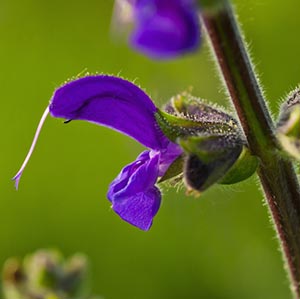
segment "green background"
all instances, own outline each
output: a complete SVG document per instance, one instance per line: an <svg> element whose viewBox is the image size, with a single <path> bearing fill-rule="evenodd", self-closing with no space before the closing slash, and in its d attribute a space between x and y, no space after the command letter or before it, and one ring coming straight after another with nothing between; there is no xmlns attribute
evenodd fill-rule
<svg viewBox="0 0 300 299"><path fill-rule="evenodd" d="M163 203L150 232L143 232L122 221L114 214L106 197L107 187L123 166L134 160L143 148L136 142L109 129L82 122L73 122L64 126L61 120L47 118L35 152L23 175L18 192L15 191L11 179L21 164L29 147L38 122L55 88L67 79L83 71L120 75L136 82L148 92L157 105L161 105L173 95L193 86L193 94L227 106L228 102L205 40L199 53L172 62L153 62L130 49L124 40L115 40L110 33L110 29L113 1L95 0L78 1L64 0L0 0L0 105L1 109L0 126L1 130L0 165L0 265L10 256L22 256L39 248L57 247L67 256L78 251L89 255L92 274L91 284L93 292L109 299L173 299L180 298L239 299L290 298L289 287L274 231L255 176L245 182L227 187L214 186L199 198L187 197L184 190L164 190ZM273 113L277 114L280 100L299 83L300 71L299 56L300 0L277 1L271 0L235 1L242 26Z"/></svg>

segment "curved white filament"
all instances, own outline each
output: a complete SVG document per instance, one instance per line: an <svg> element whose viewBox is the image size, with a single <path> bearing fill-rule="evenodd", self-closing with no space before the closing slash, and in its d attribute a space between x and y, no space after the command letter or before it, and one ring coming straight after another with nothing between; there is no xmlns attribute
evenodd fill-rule
<svg viewBox="0 0 300 299"><path fill-rule="evenodd" d="M38 138L42 127L49 112L49 107L48 105L42 116L39 123L35 134L30 148L26 157L20 169L17 173L17 174L11 179L15 181L15 188L18 189L18 185L22 174L33 152Z"/></svg>

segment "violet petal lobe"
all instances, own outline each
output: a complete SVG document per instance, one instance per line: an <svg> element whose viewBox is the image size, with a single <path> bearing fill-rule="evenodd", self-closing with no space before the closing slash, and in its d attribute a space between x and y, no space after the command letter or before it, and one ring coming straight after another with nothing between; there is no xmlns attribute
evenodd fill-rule
<svg viewBox="0 0 300 299"><path fill-rule="evenodd" d="M160 191L155 185L157 179L159 174L159 153L151 157L150 156L149 151L145 151L135 161L124 168L119 175L110 185L109 190L107 195L109 200L112 202L112 208L122 219L143 230L147 230L150 229L154 217L158 211L160 205L161 197Z"/></svg>
<svg viewBox="0 0 300 299"><path fill-rule="evenodd" d="M116 200L113 205L113 209L122 219L131 224L143 230L148 230L152 227L153 218L156 214L160 206L161 199L161 195L159 189L154 186L153 187L144 192L137 193L136 195L126 198L126 200Z"/></svg>
<svg viewBox="0 0 300 299"><path fill-rule="evenodd" d="M196 4L194 0L136 0L134 7L135 29L132 34L131 39L131 43L136 49L153 58L163 59L173 58L191 51L196 50L200 43L200 24Z"/></svg>
<svg viewBox="0 0 300 299"><path fill-rule="evenodd" d="M150 151L146 150L137 157L135 161L124 167L120 173L114 181L110 185L108 195L109 199L113 197L119 196L126 192L125 196L126 195L131 195L149 188L149 186L154 185L158 175L157 171L159 160L157 153L153 159L150 158ZM147 177L144 184L136 184L135 179L138 179L138 175L141 173L140 168L143 167L143 170L150 170L150 174L147 172ZM138 186L132 192L128 192L128 186L133 185L131 184ZM143 171L144 175L146 171ZM151 176L149 181L149 175Z"/></svg>
<svg viewBox="0 0 300 299"><path fill-rule="evenodd" d="M98 75L81 78L70 82L57 89L53 96L49 107L50 113L53 117L59 117L71 120L85 120L117 130L135 139L139 142L147 147L154 149L164 148L168 142L156 123L154 115L157 109L146 93L129 81L112 76Z"/></svg>

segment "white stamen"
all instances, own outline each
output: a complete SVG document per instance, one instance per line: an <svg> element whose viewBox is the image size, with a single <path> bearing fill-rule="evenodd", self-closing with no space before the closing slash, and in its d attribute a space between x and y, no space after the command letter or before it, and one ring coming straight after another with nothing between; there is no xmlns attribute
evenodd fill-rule
<svg viewBox="0 0 300 299"><path fill-rule="evenodd" d="M15 181L15 188L18 189L18 185L22 174L32 154L36 144L38 138L42 127L49 112L49 106L47 106L47 107L43 114L39 123L35 134L30 148L26 157L20 169L15 176L11 179Z"/></svg>

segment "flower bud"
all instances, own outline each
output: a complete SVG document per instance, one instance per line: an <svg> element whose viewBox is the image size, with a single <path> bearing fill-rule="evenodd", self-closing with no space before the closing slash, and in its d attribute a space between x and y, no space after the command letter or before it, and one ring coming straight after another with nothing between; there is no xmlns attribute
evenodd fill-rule
<svg viewBox="0 0 300 299"><path fill-rule="evenodd" d="M2 276L3 278L3 288L4 298L11 299L36 299L34 298L50 299L92 298L87 296L86 284L87 268L87 262L85 256L77 254L65 261L60 253L54 250L39 250L36 253L26 256L23 262L15 258L8 259L5 263Z"/></svg>
<svg viewBox="0 0 300 299"><path fill-rule="evenodd" d="M158 110L155 116L158 124L165 135L171 140L175 142L178 137L205 135L220 135L231 134L240 135L240 130L235 119L221 109L211 105L206 104L205 102L186 93L182 93L172 98L169 103L165 106L164 111Z"/></svg>
<svg viewBox="0 0 300 299"><path fill-rule="evenodd" d="M26 278L23 272L21 263L18 259L14 258L9 258L5 263L3 267L2 276L2 289L4 297L5 298L9 299L10 298L15 298L17 299L22 298L22 289L23 289L26 282Z"/></svg>
<svg viewBox="0 0 300 299"><path fill-rule="evenodd" d="M284 150L290 155L295 158L299 160L300 158L300 89L298 88L290 93L286 102L284 102L281 108L279 119L277 126L277 136Z"/></svg>
<svg viewBox="0 0 300 299"><path fill-rule="evenodd" d="M163 111L158 110L156 117L158 123L164 134L171 140L179 144L185 152L174 161L165 174L161 181L166 180L179 175L183 171L184 181L189 190L204 191L214 183L227 184L232 184L244 180L253 174L257 167L258 163L256 157L251 155L241 134L236 120L221 109L207 104L202 101L185 93L172 98Z"/></svg>
<svg viewBox="0 0 300 299"><path fill-rule="evenodd" d="M221 180L238 158L242 150L242 144L232 136L202 136L200 137L191 137L180 140L180 144L186 152L187 156L184 167L184 181L188 188L200 191L204 191L213 184Z"/></svg>

